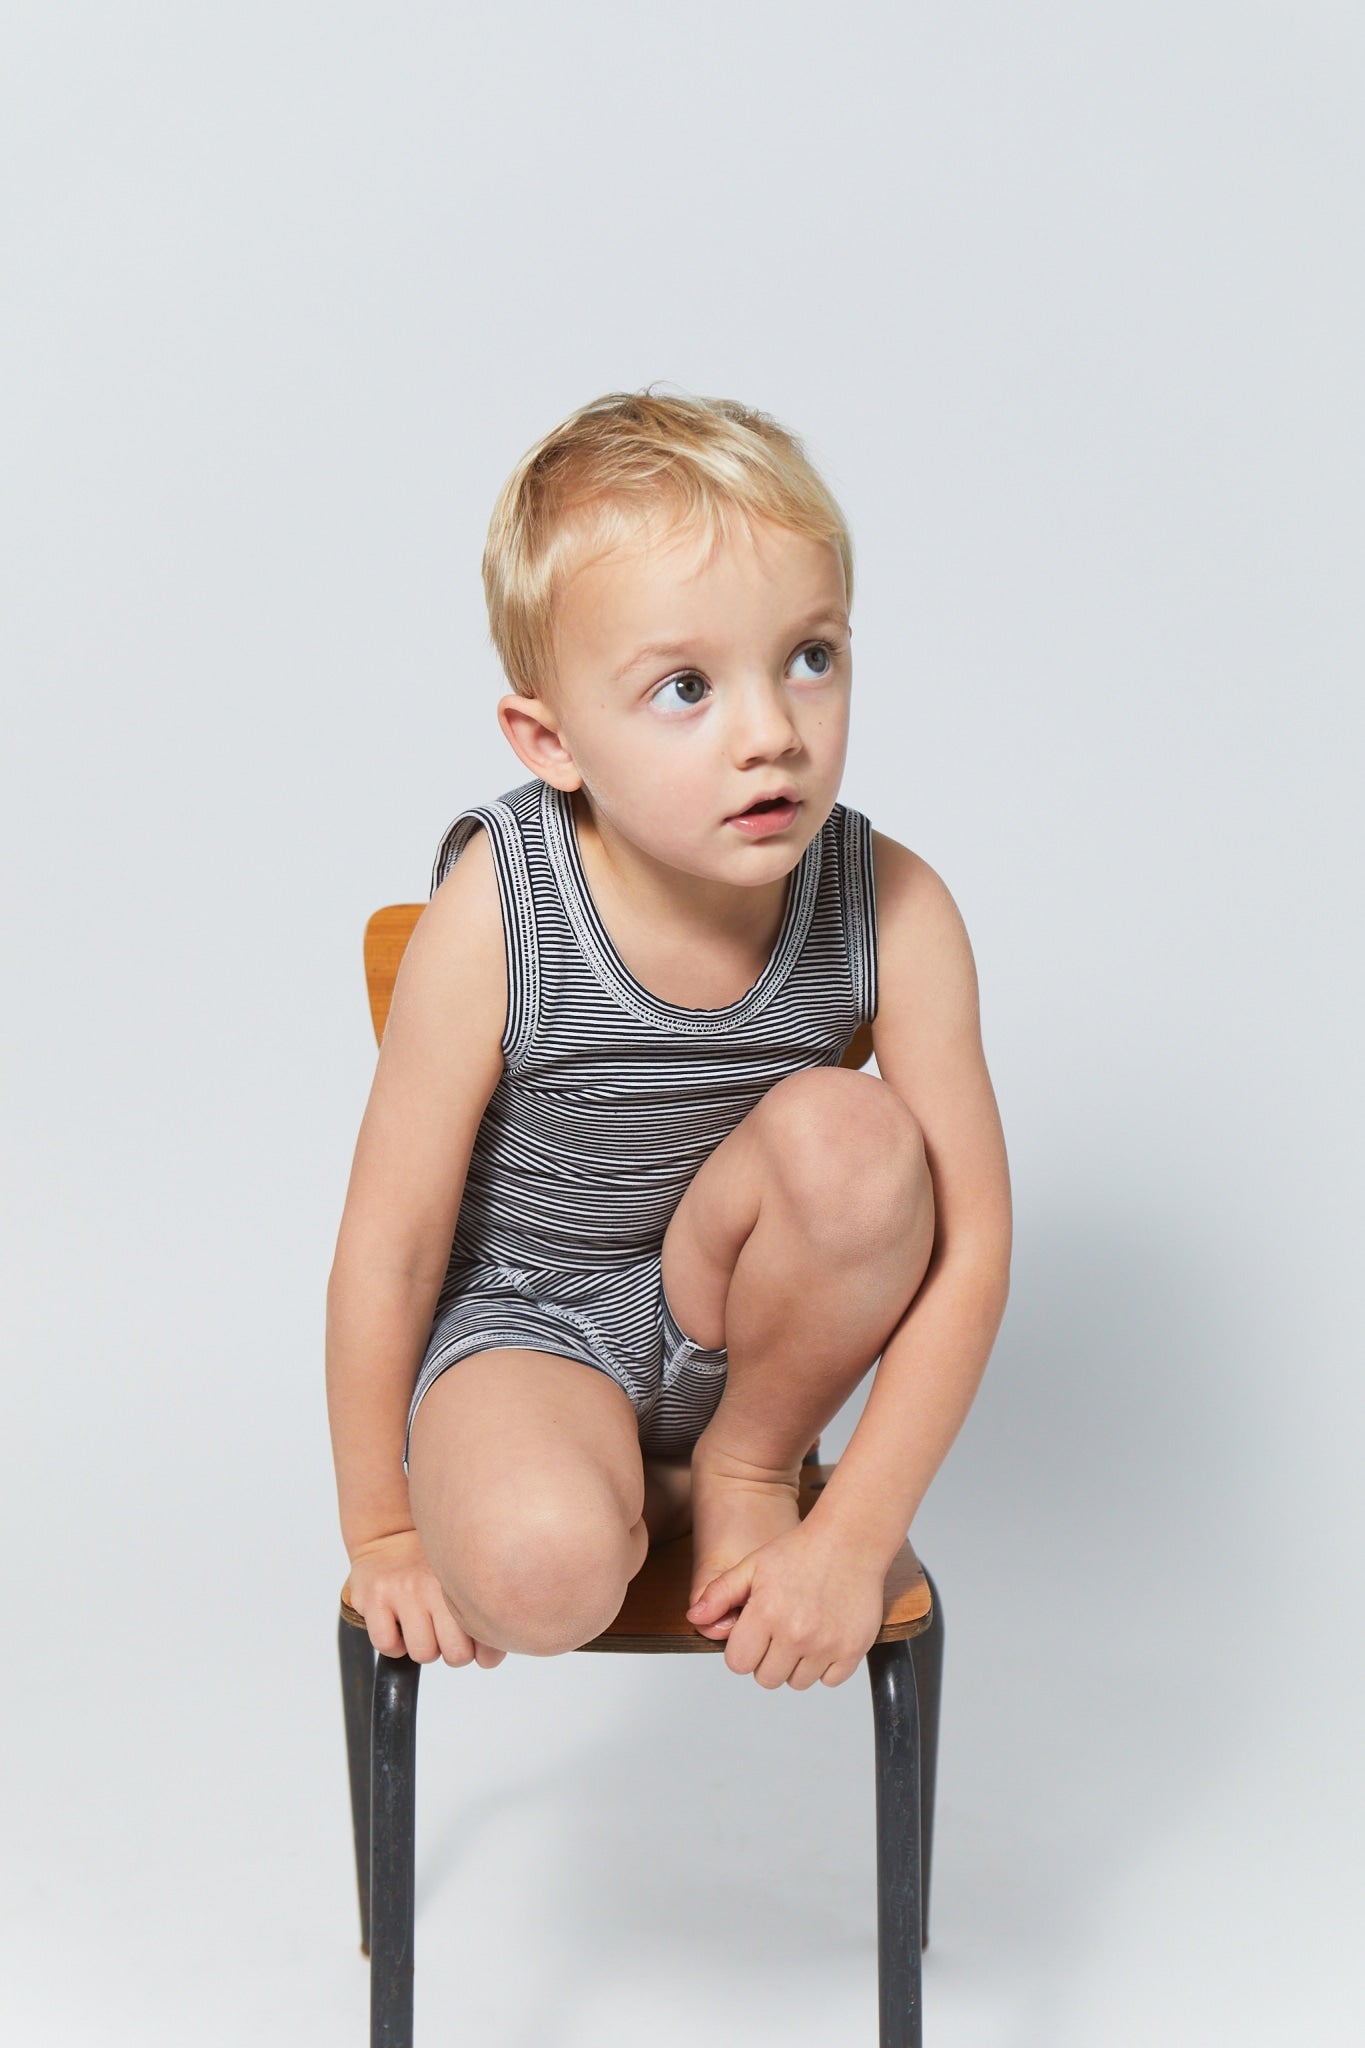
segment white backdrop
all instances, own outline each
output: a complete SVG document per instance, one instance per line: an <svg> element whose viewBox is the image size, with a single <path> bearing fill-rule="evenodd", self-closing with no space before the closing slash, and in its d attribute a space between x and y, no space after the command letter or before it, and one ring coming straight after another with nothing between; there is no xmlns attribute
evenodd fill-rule
<svg viewBox="0 0 1365 2048"><path fill-rule="evenodd" d="M803 435L849 515L856 546L854 732L842 796L941 870L972 931L1018 1202L1014 1296L982 1395L913 1532L943 1591L949 1634L927 2038L982 2048L1359 2041L1360 1110L1363 17L1328 0L1085 4L614 7L42 4L6 8L0 69L9 944L7 1329L4 2031L43 2045L364 2041L333 1626L343 1569L322 1400L322 1294L374 1053L359 946L372 907L425 897L433 849L453 813L525 779L501 736L477 565L494 494L523 448L576 404L646 382L758 403ZM556 1658L427 1673L420 1712L418 2040L693 2044L698 2020L725 2043L876 2038L871 1741L867 1683L770 1694L713 1659Z"/></svg>

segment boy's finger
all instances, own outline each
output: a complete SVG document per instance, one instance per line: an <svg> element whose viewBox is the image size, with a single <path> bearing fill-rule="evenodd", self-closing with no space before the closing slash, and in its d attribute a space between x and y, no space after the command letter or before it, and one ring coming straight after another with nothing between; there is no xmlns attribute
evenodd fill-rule
<svg viewBox="0 0 1365 2048"><path fill-rule="evenodd" d="M432 1616L441 1655L448 1666L461 1669L472 1660L475 1654L474 1641L444 1606Z"/></svg>
<svg viewBox="0 0 1365 2048"><path fill-rule="evenodd" d="M371 1610L367 1618L367 1628L373 1648L380 1654L391 1656L401 1655L403 1651L403 1641L395 1613L389 1608L376 1601L371 1601Z"/></svg>
<svg viewBox="0 0 1365 2048"><path fill-rule="evenodd" d="M399 1620L408 1657L419 1664L434 1662L440 1654L435 1631L429 1615L419 1607L400 1612Z"/></svg>
<svg viewBox="0 0 1365 2048"><path fill-rule="evenodd" d="M715 1622L700 1622L694 1620L691 1624L695 1632L699 1633L711 1640L726 1640L731 1630L739 1617L737 1612L731 1612Z"/></svg>
<svg viewBox="0 0 1365 2048"><path fill-rule="evenodd" d="M713 1620L729 1611L741 1598L747 1582L741 1568L732 1568L713 1577L687 1610L688 1616Z"/></svg>

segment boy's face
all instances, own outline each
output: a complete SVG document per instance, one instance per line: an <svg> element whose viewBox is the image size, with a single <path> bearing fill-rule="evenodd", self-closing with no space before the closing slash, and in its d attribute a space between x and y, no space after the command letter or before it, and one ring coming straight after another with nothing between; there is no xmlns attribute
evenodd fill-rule
<svg viewBox="0 0 1365 2048"><path fill-rule="evenodd" d="M630 849L675 870L720 882L757 886L789 873L823 825L837 797L846 756L851 684L849 633L842 565L836 548L763 521L715 542L678 532L580 568L563 591L556 620L556 674L553 700L545 704L513 694L499 703L499 721L521 759L541 778L565 790L585 789L603 842L627 860ZM784 786L798 797L794 818L783 829L757 838L728 821Z"/></svg>

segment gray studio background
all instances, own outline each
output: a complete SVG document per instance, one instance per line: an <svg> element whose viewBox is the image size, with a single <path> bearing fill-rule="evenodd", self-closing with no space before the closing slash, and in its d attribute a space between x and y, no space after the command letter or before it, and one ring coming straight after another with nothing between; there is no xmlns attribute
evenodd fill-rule
<svg viewBox="0 0 1365 2048"><path fill-rule="evenodd" d="M478 561L495 491L528 443L587 398L648 383L757 402L801 433L847 510L856 544L854 736L842 795L940 869L972 931L1018 1201L1014 1297L982 1394L914 1529L943 1590L949 1637L927 2034L940 2048L1359 2041L1359 1252L1363 57L1359 10L1330 4L604 6L46 5L4 10L0 137L8 965L4 1796L0 2025L43 2046L363 2042L366 2028L332 1630L343 1573L321 1383L324 1284L374 1059L359 941L374 906L425 899L432 852L454 812L525 779L498 732ZM869 1688L769 1693L712 1659L565 1657L425 1674L419 1715L418 2039L475 2044L872 2042L877 2008Z"/></svg>

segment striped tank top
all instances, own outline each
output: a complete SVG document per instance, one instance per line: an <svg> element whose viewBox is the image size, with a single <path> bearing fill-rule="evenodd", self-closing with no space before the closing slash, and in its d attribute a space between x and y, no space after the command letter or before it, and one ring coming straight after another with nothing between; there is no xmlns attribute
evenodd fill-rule
<svg viewBox="0 0 1365 2048"><path fill-rule="evenodd" d="M586 879L569 794L537 778L457 815L442 838L431 875L433 894L480 825L489 835L501 901L509 985L501 1074L476 1134L433 1329L462 1294L513 1290L601 1328L592 1315L593 1299L623 1291L628 1270L657 1255L671 1215L703 1161L780 1078L805 1067L838 1066L856 1030L877 1008L876 910L869 820L837 801L790 876L785 911L772 953L754 985L735 1002L712 1010L667 1003L641 984L622 961L598 913Z"/></svg>

